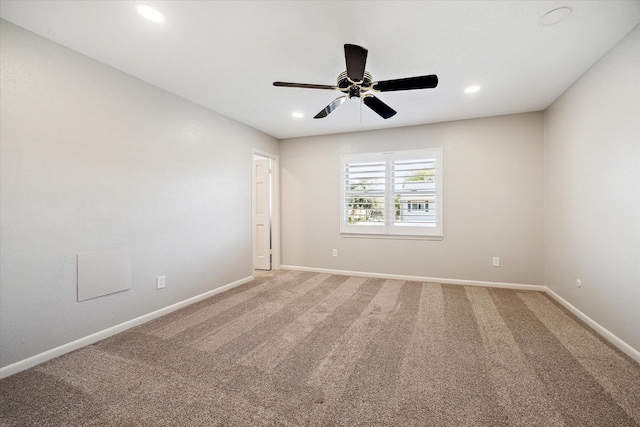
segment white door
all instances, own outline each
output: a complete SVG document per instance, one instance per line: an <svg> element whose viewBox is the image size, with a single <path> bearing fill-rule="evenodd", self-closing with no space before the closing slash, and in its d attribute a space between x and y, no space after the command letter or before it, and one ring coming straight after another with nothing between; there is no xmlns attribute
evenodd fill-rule
<svg viewBox="0 0 640 427"><path fill-rule="evenodd" d="M253 244L254 250L254 269L263 270L271 270L271 235L270 212L270 159L254 159L253 165L254 167L255 199L254 204L255 208L254 217L254 240Z"/></svg>

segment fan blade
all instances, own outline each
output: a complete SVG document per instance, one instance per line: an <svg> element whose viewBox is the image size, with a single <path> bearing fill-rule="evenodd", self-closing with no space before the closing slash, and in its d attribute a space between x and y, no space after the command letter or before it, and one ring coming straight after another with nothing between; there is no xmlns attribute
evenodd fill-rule
<svg viewBox="0 0 640 427"><path fill-rule="evenodd" d="M387 119L395 115L397 112L390 107L386 104L376 97L372 95L368 95L363 97L363 101L366 105L383 118Z"/></svg>
<svg viewBox="0 0 640 427"><path fill-rule="evenodd" d="M438 77L435 75L427 75L425 76L413 77L400 79L388 80L376 82L372 83L372 89L382 92L405 90L435 88L438 84Z"/></svg>
<svg viewBox="0 0 640 427"><path fill-rule="evenodd" d="M347 72L347 75L350 80L355 83L360 83L363 81L367 56L368 51L364 48L356 45L349 44L345 44L344 47Z"/></svg>
<svg viewBox="0 0 640 427"><path fill-rule="evenodd" d="M323 118L327 116L339 106L344 102L346 101L347 97L348 96L342 96L337 98L315 116L314 119L318 119Z"/></svg>
<svg viewBox="0 0 640 427"><path fill-rule="evenodd" d="M273 83L274 86L283 87L305 88L312 89L338 90L339 88L336 86L325 85L311 84L298 83L282 82L277 81Z"/></svg>

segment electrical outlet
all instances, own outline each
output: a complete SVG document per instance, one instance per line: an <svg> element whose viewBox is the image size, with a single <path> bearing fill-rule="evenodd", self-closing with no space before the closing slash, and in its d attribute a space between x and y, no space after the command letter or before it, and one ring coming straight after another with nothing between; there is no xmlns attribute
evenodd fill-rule
<svg viewBox="0 0 640 427"><path fill-rule="evenodd" d="M333 257L338 257L338 251L337 249L333 249L332 254Z"/></svg>
<svg viewBox="0 0 640 427"><path fill-rule="evenodd" d="M157 289L161 289L165 287L165 276L158 276L157 278L156 285Z"/></svg>
<svg viewBox="0 0 640 427"><path fill-rule="evenodd" d="M499 267L500 265L500 258L498 257L493 257L492 266L495 267Z"/></svg>

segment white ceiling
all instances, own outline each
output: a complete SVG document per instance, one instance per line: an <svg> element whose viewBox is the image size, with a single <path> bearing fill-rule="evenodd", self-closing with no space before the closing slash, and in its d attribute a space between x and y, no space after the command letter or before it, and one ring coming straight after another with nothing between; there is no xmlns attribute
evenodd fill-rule
<svg viewBox="0 0 640 427"><path fill-rule="evenodd" d="M303 136L386 128L523 112L543 110L634 27L640 22L640 1L348 1L114 1L0 0L0 17L143 80L280 139ZM338 74L345 70L343 44L357 44L369 49L367 69L376 81L436 73L441 83L434 89L382 93L377 96L399 113L386 121L354 99L344 104L326 118L314 121L313 116L341 94L333 91L273 87L273 80L334 85ZM537 23L546 12L565 5L573 9L569 18L551 27ZM140 3L159 9L167 19L159 25L142 19L135 10ZM482 85L482 90L469 96L463 92L468 85ZM306 114L301 120L290 116L294 110Z"/></svg>

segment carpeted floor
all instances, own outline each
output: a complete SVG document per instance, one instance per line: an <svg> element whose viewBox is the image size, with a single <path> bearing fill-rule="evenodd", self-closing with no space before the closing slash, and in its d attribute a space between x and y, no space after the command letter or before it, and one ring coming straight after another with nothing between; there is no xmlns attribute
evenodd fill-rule
<svg viewBox="0 0 640 427"><path fill-rule="evenodd" d="M620 353L542 293L375 279L291 271L280 271L261 275L251 282L118 335L0 381L0 425L5 426L279 426L638 426L640 422L640 365Z"/></svg>

